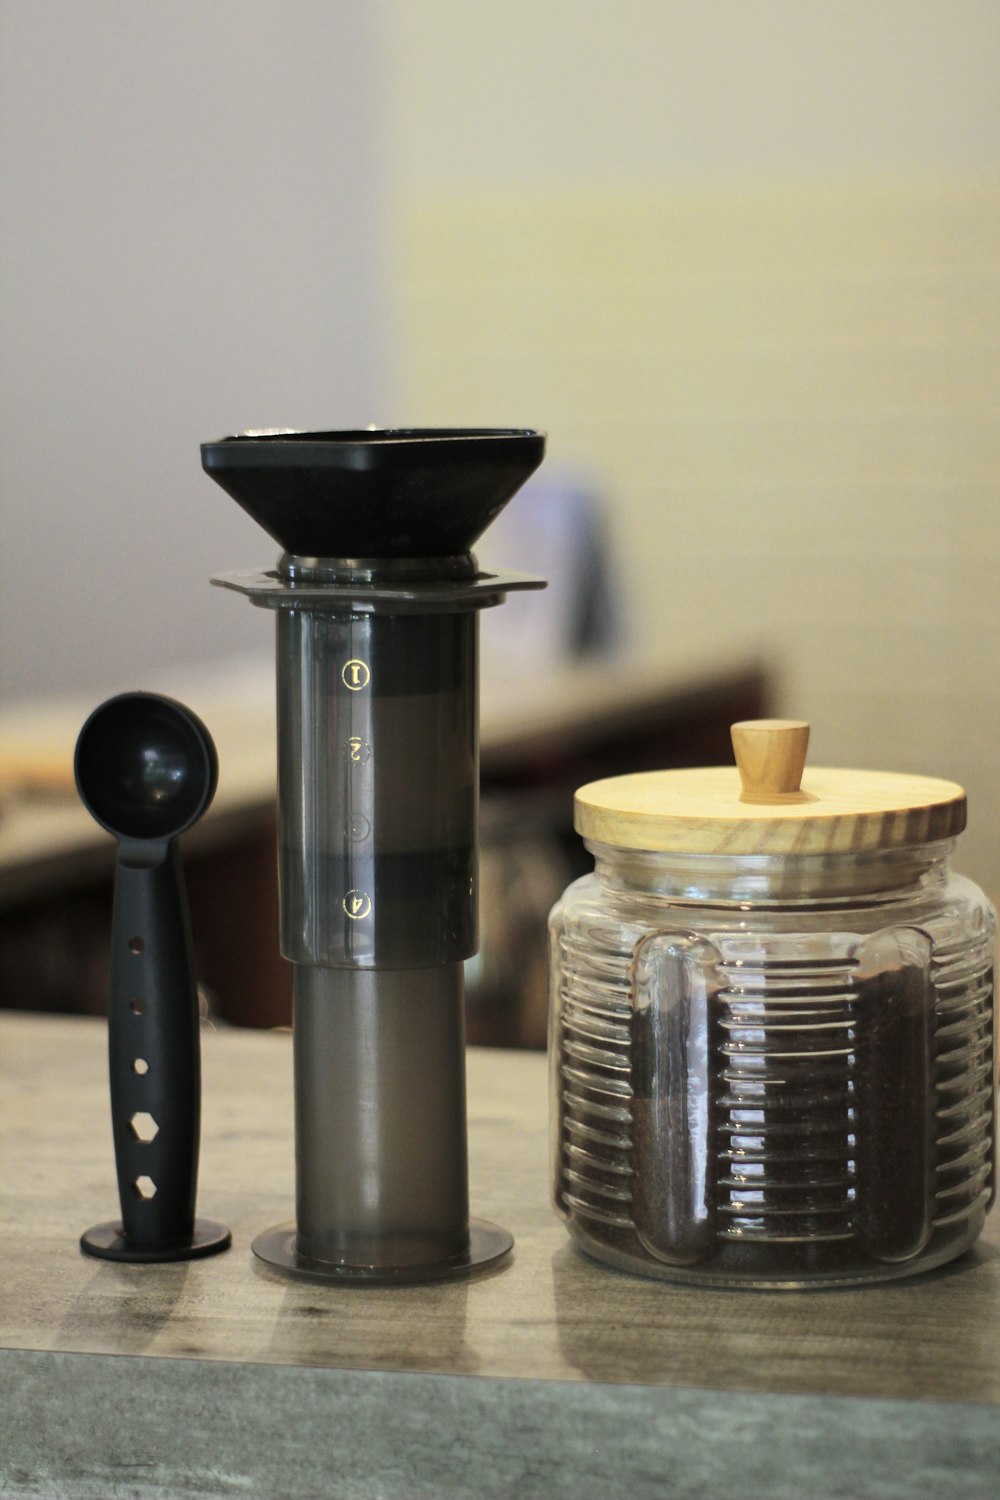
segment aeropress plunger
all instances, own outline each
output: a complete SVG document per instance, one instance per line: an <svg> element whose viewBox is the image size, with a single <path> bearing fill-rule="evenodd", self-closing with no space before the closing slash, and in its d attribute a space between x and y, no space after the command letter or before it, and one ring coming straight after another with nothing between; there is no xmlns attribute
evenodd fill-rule
<svg viewBox="0 0 1000 1500"><path fill-rule="evenodd" d="M248 433L202 446L203 467L284 549L275 571L213 580L276 612L281 949L293 965L297 1220L259 1234L252 1247L261 1260L303 1277L346 1282L414 1282L468 1274L503 1259L513 1242L502 1227L469 1218L465 1092L463 963L478 947L478 611L502 602L510 590L544 586L537 577L481 573L470 548L544 457L544 435L519 429Z"/></svg>

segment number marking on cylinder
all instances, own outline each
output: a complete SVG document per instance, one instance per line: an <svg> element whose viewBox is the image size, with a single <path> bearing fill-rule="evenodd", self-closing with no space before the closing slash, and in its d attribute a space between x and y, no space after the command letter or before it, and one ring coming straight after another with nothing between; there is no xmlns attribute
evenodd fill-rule
<svg viewBox="0 0 1000 1500"><path fill-rule="evenodd" d="M353 920L362 919L370 915L372 908L371 897L364 891L357 889L352 889L346 895L343 902L343 908L347 916Z"/></svg>
<svg viewBox="0 0 1000 1500"><path fill-rule="evenodd" d="M359 735L353 735L348 740L348 751L350 760L357 764L366 764L371 754L371 745Z"/></svg>
<svg viewBox="0 0 1000 1500"><path fill-rule="evenodd" d="M368 665L360 659L352 659L344 664L341 673L341 677L344 684L350 691L360 691L369 684L371 675Z"/></svg>

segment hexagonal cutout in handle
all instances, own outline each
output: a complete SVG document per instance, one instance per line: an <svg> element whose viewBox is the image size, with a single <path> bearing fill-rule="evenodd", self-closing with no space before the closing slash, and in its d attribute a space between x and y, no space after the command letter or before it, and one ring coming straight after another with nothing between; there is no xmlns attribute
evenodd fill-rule
<svg viewBox="0 0 1000 1500"><path fill-rule="evenodd" d="M159 1125L150 1113L143 1111L136 1111L129 1120L129 1129L135 1141L144 1144L148 1144L152 1142L159 1132Z"/></svg>

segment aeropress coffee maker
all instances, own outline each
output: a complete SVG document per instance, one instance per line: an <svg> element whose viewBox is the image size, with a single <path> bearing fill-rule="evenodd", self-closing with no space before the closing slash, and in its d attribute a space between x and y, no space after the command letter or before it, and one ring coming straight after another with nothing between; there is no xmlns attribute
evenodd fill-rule
<svg viewBox="0 0 1000 1500"><path fill-rule="evenodd" d="M275 571L214 579L276 613L281 951L292 964L297 1219L259 1234L252 1247L261 1261L307 1279L376 1284L427 1281L468 1274L501 1261L513 1244L504 1228L469 1218L464 1040L464 963L478 945L478 611L502 602L509 591L544 586L541 578L481 572L470 548L542 460L545 436L531 430L418 430L334 432L255 431L202 446L203 467L284 549Z"/></svg>

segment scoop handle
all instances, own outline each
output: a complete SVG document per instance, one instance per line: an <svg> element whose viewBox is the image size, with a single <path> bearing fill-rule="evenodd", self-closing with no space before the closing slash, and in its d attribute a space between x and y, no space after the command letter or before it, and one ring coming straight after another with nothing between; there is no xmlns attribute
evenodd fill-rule
<svg viewBox="0 0 1000 1500"><path fill-rule="evenodd" d="M148 1251L172 1246L190 1237L193 1232L200 1130L200 1065L197 992L190 921L177 840L119 842L114 895L109 1010L109 1060L112 1124L124 1239Z"/></svg>

